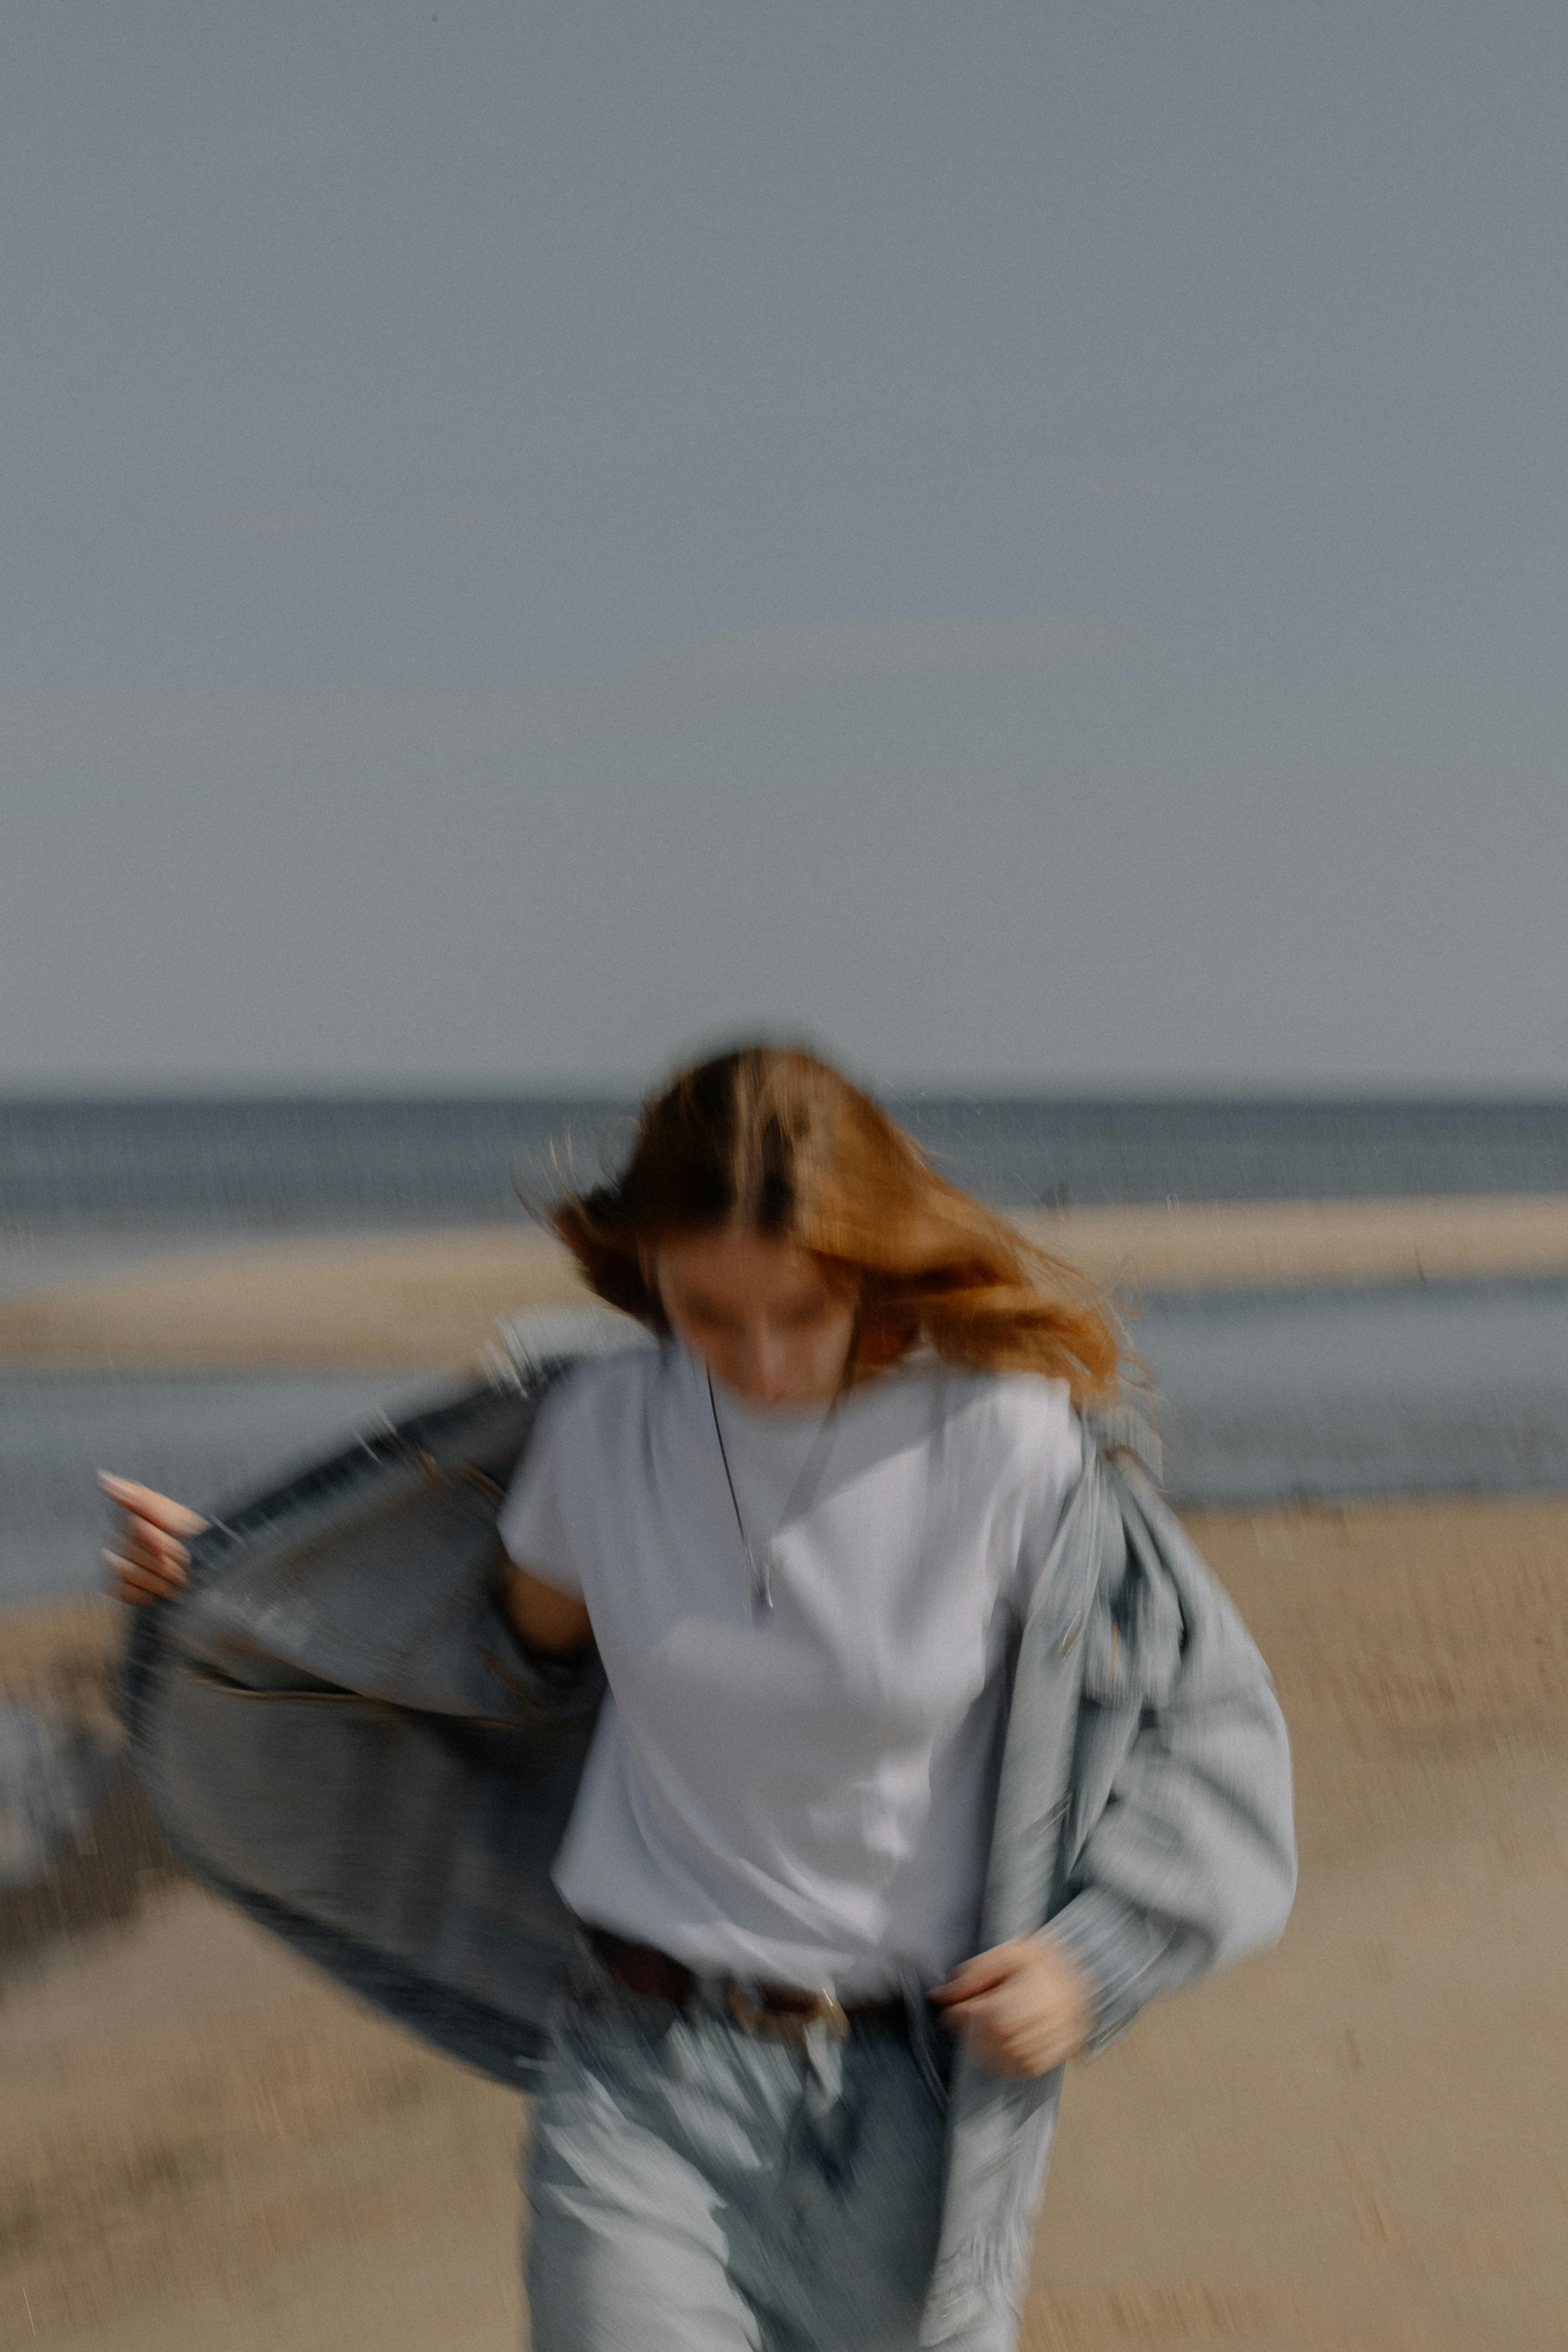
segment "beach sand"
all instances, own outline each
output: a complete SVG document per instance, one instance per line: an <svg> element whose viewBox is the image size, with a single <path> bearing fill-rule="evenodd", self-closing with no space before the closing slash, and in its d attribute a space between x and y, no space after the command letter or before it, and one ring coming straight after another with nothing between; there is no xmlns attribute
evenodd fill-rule
<svg viewBox="0 0 1568 2352"><path fill-rule="evenodd" d="M522 1225L376 1236L281 1241L140 1264L131 1270L0 1299L0 1360L114 1368L265 1369L458 1366L476 1361L494 1336L495 1318L582 1297L574 1268L552 1238ZM1152 1208L1018 1213L1018 1223L1040 1244L1135 1300L1144 1292L1184 1288L1521 1276L1568 1274L1568 1196L1189 1204Z"/></svg>
<svg viewBox="0 0 1568 2352"><path fill-rule="evenodd" d="M1204 2347L1271 2352L1527 2352L1568 2336L1568 1497L1205 1514L1190 1523L1272 1663L1295 1742L1303 1867L1300 1904L1280 1949L1153 2010L1103 2058L1070 2075L1024 2333L1029 2352ZM515 2274L517 2102L387 2029L168 1868L127 1790L96 1852L68 1853L46 1887L0 1904L0 2347L73 2352L513 2352L523 2326ZM82 1602L11 1614L0 1628L0 1693L101 1725L101 1675L119 1634L112 1606Z"/></svg>

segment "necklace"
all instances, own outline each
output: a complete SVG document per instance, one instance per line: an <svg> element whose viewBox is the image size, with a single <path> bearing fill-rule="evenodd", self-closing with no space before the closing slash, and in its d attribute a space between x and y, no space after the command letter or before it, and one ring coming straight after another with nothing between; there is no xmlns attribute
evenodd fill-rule
<svg viewBox="0 0 1568 2352"><path fill-rule="evenodd" d="M745 1527L731 1468L710 1372L707 1373L707 1385L714 1429L739 1535L750 1570L752 1612L755 1618L773 1607L773 1575L774 1538L770 1539L759 1558ZM781 1528L814 1490L830 1448L840 1396L836 1393L828 1407L809 1454L786 1498L779 1523Z"/></svg>

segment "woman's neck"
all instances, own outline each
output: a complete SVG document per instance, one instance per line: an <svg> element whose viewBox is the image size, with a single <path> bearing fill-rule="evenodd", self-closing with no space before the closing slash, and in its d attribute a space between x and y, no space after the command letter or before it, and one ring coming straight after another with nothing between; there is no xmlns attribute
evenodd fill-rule
<svg viewBox="0 0 1568 2352"><path fill-rule="evenodd" d="M840 1386L823 1395L803 1398L763 1399L744 1395L728 1385L699 1359L699 1366L711 1383L721 1408L771 1422L805 1423L819 1422L846 1391Z"/></svg>

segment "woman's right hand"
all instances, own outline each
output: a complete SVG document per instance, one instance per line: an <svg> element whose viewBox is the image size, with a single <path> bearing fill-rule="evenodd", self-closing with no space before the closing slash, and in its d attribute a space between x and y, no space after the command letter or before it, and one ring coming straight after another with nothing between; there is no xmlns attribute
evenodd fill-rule
<svg viewBox="0 0 1568 2352"><path fill-rule="evenodd" d="M187 1584L188 1554L184 1538L199 1533L208 1523L193 1510L165 1496L119 1476L100 1472L99 1486L120 1512L115 1548L103 1550L103 1559L110 1574L115 1597L132 1606L175 1597Z"/></svg>

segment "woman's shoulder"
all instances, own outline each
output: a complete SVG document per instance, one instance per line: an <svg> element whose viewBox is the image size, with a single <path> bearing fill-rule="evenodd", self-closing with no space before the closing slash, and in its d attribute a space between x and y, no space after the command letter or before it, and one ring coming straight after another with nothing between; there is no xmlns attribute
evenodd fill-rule
<svg viewBox="0 0 1568 2352"><path fill-rule="evenodd" d="M548 1430L555 1443L582 1434L602 1437L641 1412L653 1387L666 1375L666 1350L645 1337L629 1338L625 1347L573 1359L552 1381L541 1411L540 1433Z"/></svg>
<svg viewBox="0 0 1568 2352"><path fill-rule="evenodd" d="M1083 1432L1067 1381L1031 1371L1008 1371L974 1376L975 1410L991 1443L1010 1461L1038 1463L1043 1454L1058 1465L1079 1466L1083 1454Z"/></svg>
<svg viewBox="0 0 1568 2352"><path fill-rule="evenodd" d="M1078 1487L1087 1459L1086 1439L1067 1381L1027 1371L972 1371L933 1363L910 1370L924 1380L930 1401L926 1457L931 1469L955 1496L968 1496L990 1522L1012 1528L1023 1557L1038 1563L1048 1551L1068 1496Z"/></svg>
<svg viewBox="0 0 1568 2352"><path fill-rule="evenodd" d="M1073 1472L1082 1464L1084 1434L1067 1381L1030 1371L969 1371L922 1355L891 1377L924 1390L931 1400L933 1422L969 1450L984 1457L987 1469L1001 1474L1012 1464L1037 1465L1044 1460Z"/></svg>

